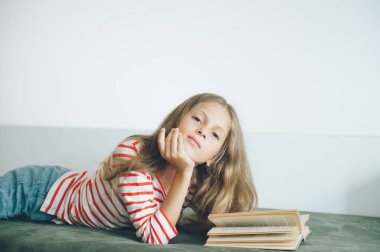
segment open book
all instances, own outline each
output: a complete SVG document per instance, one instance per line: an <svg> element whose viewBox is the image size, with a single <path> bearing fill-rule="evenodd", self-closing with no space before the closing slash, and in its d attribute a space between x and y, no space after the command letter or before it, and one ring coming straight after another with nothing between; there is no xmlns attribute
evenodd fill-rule
<svg viewBox="0 0 380 252"><path fill-rule="evenodd" d="M312 231L305 225L309 218L309 214L304 215L300 215L297 210L255 210L257 211L220 214L211 214L207 217L216 225L208 233L209 237L206 242L206 246L240 247L251 248L290 250L296 250L299 246L302 240L306 239Z"/></svg>

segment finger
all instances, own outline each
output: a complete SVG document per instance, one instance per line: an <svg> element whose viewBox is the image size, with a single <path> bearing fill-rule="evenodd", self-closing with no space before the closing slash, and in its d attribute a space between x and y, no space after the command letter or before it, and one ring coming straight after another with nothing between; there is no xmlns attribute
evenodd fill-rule
<svg viewBox="0 0 380 252"><path fill-rule="evenodd" d="M170 157L171 150L170 148L171 144L170 142L173 132L173 128L172 128L165 140L165 153L166 157Z"/></svg>
<svg viewBox="0 0 380 252"><path fill-rule="evenodd" d="M165 128L161 128L158 135L158 142L159 150L161 154L162 157L164 155L165 145L165 133L166 129Z"/></svg>
<svg viewBox="0 0 380 252"><path fill-rule="evenodd" d="M171 141L171 154L172 156L176 156L177 154L177 149L178 133L179 132L178 128L175 128L173 131L173 133Z"/></svg>

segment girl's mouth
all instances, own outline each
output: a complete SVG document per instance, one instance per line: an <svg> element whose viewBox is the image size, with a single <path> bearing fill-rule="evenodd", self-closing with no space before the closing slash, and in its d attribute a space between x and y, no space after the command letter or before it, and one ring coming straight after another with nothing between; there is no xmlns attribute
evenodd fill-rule
<svg viewBox="0 0 380 252"><path fill-rule="evenodd" d="M199 144L193 137L190 136L188 137L189 141L190 142L194 145L200 149L201 148Z"/></svg>

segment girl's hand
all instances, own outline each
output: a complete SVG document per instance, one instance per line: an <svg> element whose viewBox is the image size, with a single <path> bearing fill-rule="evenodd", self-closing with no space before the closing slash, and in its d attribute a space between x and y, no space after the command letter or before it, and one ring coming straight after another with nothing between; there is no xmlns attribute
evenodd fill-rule
<svg viewBox="0 0 380 252"><path fill-rule="evenodd" d="M165 140L165 128L161 128L158 137L158 143L160 152L162 157L172 165L173 165L177 172L188 172L192 173L194 166L195 168L195 163L190 157L186 151L184 147L182 134L178 128L172 128Z"/></svg>

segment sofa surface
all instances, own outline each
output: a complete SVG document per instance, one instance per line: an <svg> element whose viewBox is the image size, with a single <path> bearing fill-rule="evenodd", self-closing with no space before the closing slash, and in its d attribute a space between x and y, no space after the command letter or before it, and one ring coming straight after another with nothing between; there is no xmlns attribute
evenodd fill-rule
<svg viewBox="0 0 380 252"><path fill-rule="evenodd" d="M270 251L268 250L215 247L203 246L207 238L207 234L196 234L183 231L180 227L178 227L179 235L171 240L169 244L165 245L153 245L142 243L136 238L134 229L105 230L99 230L91 228L67 225L57 225L52 222L37 222L15 219L11 220L0 220L0 251L36 251L40 252L45 251L110 251L114 252L121 251L187 251L191 252L210 251ZM300 211L300 214L310 214L310 218L307 224L310 228L312 232L305 242L303 241L297 251L380 251L380 218L373 217L372 217Z"/></svg>

